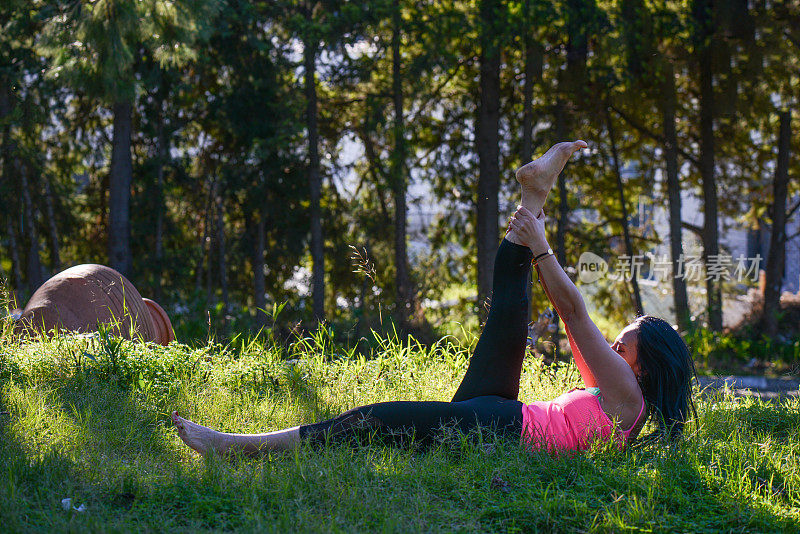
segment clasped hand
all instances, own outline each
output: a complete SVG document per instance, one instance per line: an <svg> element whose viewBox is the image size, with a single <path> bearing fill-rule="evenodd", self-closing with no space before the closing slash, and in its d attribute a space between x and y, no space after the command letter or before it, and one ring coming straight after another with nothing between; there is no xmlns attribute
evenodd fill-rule
<svg viewBox="0 0 800 534"><path fill-rule="evenodd" d="M534 254L546 251L549 247L546 237L545 230L545 215L543 210L540 210L538 216L534 216L531 211L521 205L510 219L509 224L511 228L522 243L530 248Z"/></svg>

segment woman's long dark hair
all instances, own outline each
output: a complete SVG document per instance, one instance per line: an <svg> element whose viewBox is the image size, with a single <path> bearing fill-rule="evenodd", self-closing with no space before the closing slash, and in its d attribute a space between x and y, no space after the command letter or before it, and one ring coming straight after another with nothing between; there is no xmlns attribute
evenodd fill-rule
<svg viewBox="0 0 800 534"><path fill-rule="evenodd" d="M637 352L641 375L639 381L644 397L649 407L649 415L656 419L659 429L650 437L663 436L673 439L679 437L682 433L684 425L689 416L689 408L696 415L692 397L691 378L697 374L688 348L678 332L666 321L655 316L643 315L633 320L638 335Z"/></svg>

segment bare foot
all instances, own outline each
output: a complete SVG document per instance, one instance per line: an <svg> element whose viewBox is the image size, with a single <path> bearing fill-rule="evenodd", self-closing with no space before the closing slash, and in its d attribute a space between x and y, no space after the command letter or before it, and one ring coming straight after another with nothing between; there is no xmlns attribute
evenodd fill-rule
<svg viewBox="0 0 800 534"><path fill-rule="evenodd" d="M524 189L545 192L549 192L558 176L563 169L570 156L577 150L588 146L584 141L579 140L572 142L561 142L554 145L542 156L518 169L516 173L516 179Z"/></svg>
<svg viewBox="0 0 800 534"><path fill-rule="evenodd" d="M178 434L185 444L202 455L213 450L221 453L222 434L218 432L181 417L175 412L172 413L172 420L178 431Z"/></svg>
<svg viewBox="0 0 800 534"><path fill-rule="evenodd" d="M533 213L537 215L544 205L547 195L572 154L579 149L587 148L588 144L581 140L570 142L563 142L553 145L544 155L516 170L516 178L522 187L523 205Z"/></svg>

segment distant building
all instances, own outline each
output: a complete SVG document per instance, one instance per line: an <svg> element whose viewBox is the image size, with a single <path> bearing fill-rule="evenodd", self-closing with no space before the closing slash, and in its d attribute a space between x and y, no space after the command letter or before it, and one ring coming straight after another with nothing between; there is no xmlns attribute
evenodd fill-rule
<svg viewBox="0 0 800 534"><path fill-rule="evenodd" d="M761 257L760 270L765 268L769 249L770 231L765 225L755 231L732 217L721 216L719 220L720 253L731 255L734 261L740 256L751 258ZM790 239L786 243L786 255L782 291L796 293L800 288L800 217L793 217L786 223L786 232ZM632 223L636 226L651 224L662 240L658 253L669 254L669 233L668 205L667 200L657 202L646 202L651 205L643 211L646 215L643 220L633 217ZM682 221L702 229L704 219L702 199L691 191L684 190L682 194ZM685 254L692 254L691 246L686 247L687 240L691 243L693 239L691 230L683 229ZM788 204L793 205L798 199L789 199ZM659 195L660 200L666 195Z"/></svg>

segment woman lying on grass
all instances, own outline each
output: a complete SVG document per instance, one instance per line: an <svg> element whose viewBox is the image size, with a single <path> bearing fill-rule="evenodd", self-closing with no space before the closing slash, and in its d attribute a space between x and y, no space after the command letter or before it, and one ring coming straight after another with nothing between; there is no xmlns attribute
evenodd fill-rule
<svg viewBox="0 0 800 534"><path fill-rule="evenodd" d="M418 442L430 443L443 426L454 425L466 434L480 425L521 439L532 449L565 450L587 449L594 439L615 440L621 445L636 438L649 416L655 419L661 433L674 437L681 434L691 402L692 359L682 339L666 321L652 316L641 316L621 331L610 347L589 316L580 293L561 268L546 240L542 207L550 190L572 153L588 145L582 141L555 144L544 156L520 168L515 175L522 186L522 204L510 220L510 227L496 254L491 310L464 377L451 402L415 401L383 402L355 408L329 420L262 434L233 434L214 431L172 413L180 438L201 455L212 450L220 453L239 452L252 455L295 448L305 441L318 445L372 436L398 441L410 435ZM574 389L553 400L524 404L517 399L527 337L528 307L526 288L532 260L546 293L564 323L573 355L587 389Z"/></svg>

